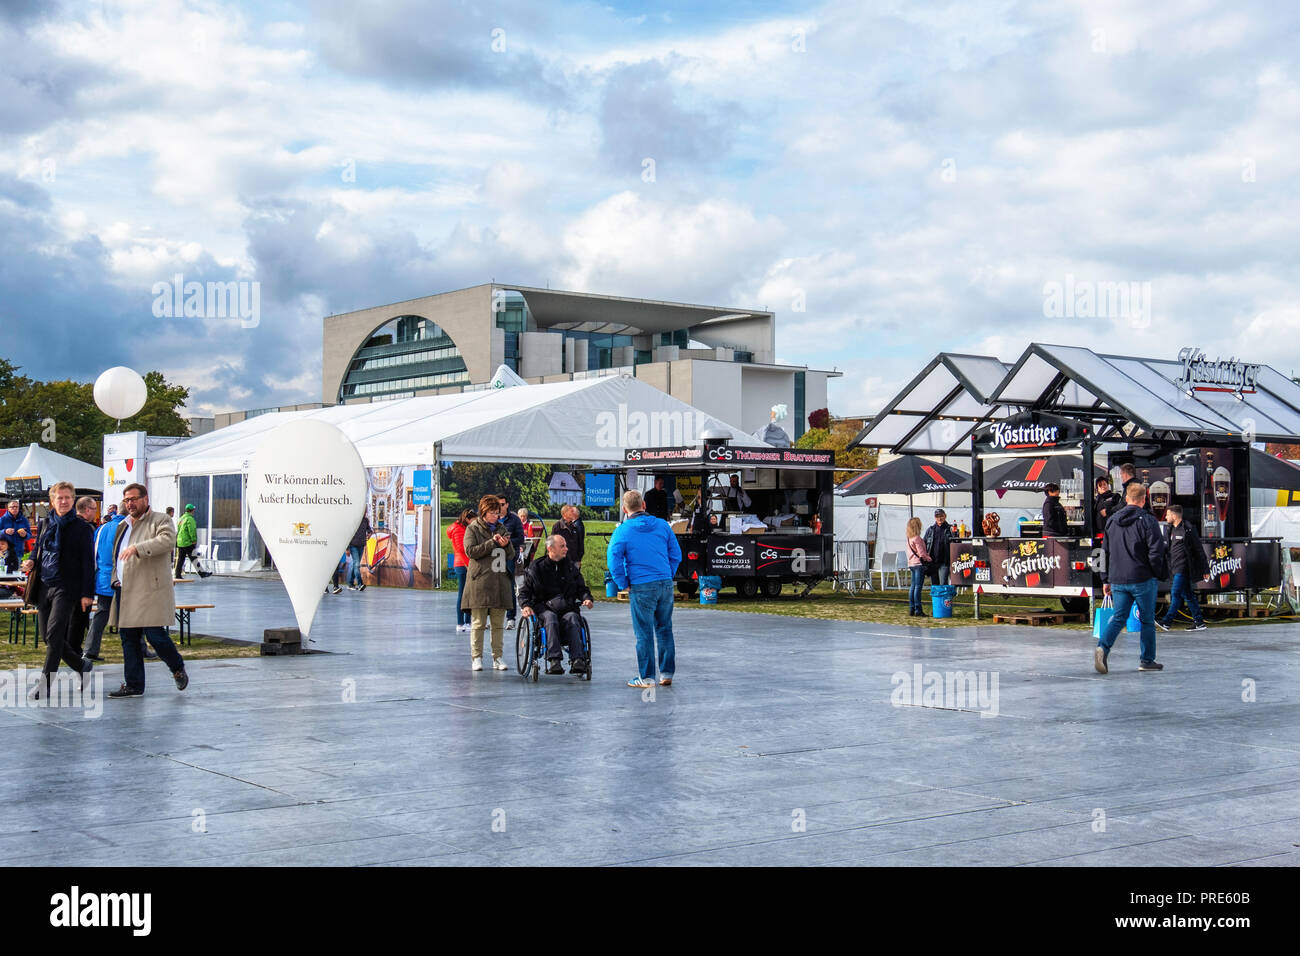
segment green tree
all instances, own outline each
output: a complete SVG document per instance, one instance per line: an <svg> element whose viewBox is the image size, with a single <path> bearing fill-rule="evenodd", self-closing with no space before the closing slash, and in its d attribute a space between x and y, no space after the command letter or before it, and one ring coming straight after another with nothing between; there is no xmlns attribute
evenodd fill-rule
<svg viewBox="0 0 1300 956"><path fill-rule="evenodd" d="M871 469L876 467L878 456L877 449L858 448L851 451L845 450L858 431L851 421L832 422L830 428L812 428L807 431L794 443L795 447L804 448L831 449L836 452L836 465L846 469ZM857 471L841 470L837 469L834 476L836 485L852 477Z"/></svg>
<svg viewBox="0 0 1300 956"><path fill-rule="evenodd" d="M553 467L543 464L516 464L459 462L448 468L444 468L442 478L445 488L454 492L466 507L476 508L480 497L486 494L505 494L512 509L528 508L531 514L551 511L548 486Z"/></svg>
<svg viewBox="0 0 1300 956"><path fill-rule="evenodd" d="M19 369L6 359L0 358L0 447L13 447L36 442L47 448L92 464L102 464L102 436L118 430L116 421L103 414L94 403L93 383L80 383L70 380L42 382L18 374ZM151 435L188 437L188 424L178 411L188 399L189 389L168 383L161 372L151 371L144 376L147 393L145 405L138 414L120 424L123 430L144 431Z"/></svg>

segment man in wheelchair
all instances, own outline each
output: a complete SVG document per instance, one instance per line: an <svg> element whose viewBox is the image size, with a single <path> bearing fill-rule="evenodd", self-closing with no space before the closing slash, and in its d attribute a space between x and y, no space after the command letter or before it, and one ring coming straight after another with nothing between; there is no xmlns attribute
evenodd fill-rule
<svg viewBox="0 0 1300 956"><path fill-rule="evenodd" d="M586 673L588 662L584 657L579 607L592 608L593 598L577 565L567 557L568 546L563 536L554 533L546 541L546 555L530 564L522 579L518 594L522 618L536 616L548 635L547 674L562 674L562 648L568 647L571 674Z"/></svg>

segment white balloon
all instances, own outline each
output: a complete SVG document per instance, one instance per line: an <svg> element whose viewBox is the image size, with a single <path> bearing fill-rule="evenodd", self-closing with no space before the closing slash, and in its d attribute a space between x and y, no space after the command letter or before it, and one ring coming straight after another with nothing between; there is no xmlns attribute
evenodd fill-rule
<svg viewBox="0 0 1300 956"><path fill-rule="evenodd" d="M147 389L144 379L136 372L128 367L118 366L107 370L100 375L94 384L94 397L96 404L107 416L116 420L127 419L137 414L143 407L147 398Z"/></svg>
<svg viewBox="0 0 1300 956"><path fill-rule="evenodd" d="M307 637L325 587L358 526L364 511L367 488L366 472L354 444L335 426L318 420L304 419L280 425L270 432L249 463L248 506L260 534L273 558L290 598L301 634Z"/></svg>

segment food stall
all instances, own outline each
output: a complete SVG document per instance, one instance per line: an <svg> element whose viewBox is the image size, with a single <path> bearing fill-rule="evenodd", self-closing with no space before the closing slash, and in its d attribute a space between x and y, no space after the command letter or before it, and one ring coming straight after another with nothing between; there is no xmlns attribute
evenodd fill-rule
<svg viewBox="0 0 1300 956"><path fill-rule="evenodd" d="M1148 489L1148 502L1158 520L1164 521L1170 504L1181 504L1185 520L1200 533L1213 579L1195 584L1199 592L1244 591L1248 605L1251 592L1278 587L1281 571L1280 539L1250 536L1250 444L1261 441L1295 441L1300 431L1300 386L1267 366L1207 359L1199 349L1183 349L1176 359L1151 359L1099 354L1078 346L1031 345L995 386L962 384L971 414L947 421L939 405L923 413L891 451L971 456L974 524L984 534L954 542L949 556L951 581L981 594L1039 594L1059 597L1068 610L1087 610L1101 589L1099 547L1104 529L1094 527L1093 466L1100 455L1111 475L1128 462ZM1054 538L1030 537L985 524L985 468L991 462L1015 458L1069 456L1088 479L1082 482L1078 501L1066 510L1076 535ZM888 427L889 408L863 430L850 447L885 441L900 430ZM944 448L924 447L940 435Z"/></svg>
<svg viewBox="0 0 1300 956"><path fill-rule="evenodd" d="M626 483L633 471L638 476L664 476L681 494L681 502L669 517L684 556L675 576L679 591L695 594L700 575L721 576L723 587L734 587L741 597L778 596L786 585L801 587L803 597L833 570L833 493L834 451L817 449L739 447L706 433L702 445L626 449L622 475Z"/></svg>

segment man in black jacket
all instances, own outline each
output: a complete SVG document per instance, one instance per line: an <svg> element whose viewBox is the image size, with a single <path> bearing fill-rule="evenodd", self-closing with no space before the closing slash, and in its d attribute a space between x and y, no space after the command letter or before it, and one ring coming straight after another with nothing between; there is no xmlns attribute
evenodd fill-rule
<svg viewBox="0 0 1300 956"><path fill-rule="evenodd" d="M1107 658L1120 630L1124 627L1133 605L1137 603L1140 622L1140 671L1155 671L1163 669L1155 660L1156 645L1155 608L1158 584L1168 574L1168 554L1158 521L1143 508L1147 491L1139 481L1129 485L1126 494L1126 506L1110 518L1103 542L1104 564L1101 573L1105 594L1114 598L1114 614L1103 630L1094 653L1094 666L1102 675L1108 672Z"/></svg>
<svg viewBox="0 0 1300 956"><path fill-rule="evenodd" d="M515 574L516 566L526 539L522 523L516 514L510 510L507 498L503 495L499 495L502 515L498 522L503 532L509 536L511 542L507 548L507 569L511 584L512 605L507 611L505 629L509 630L515 628L517 612L517 599L515 591Z"/></svg>
<svg viewBox="0 0 1300 956"><path fill-rule="evenodd" d="M1187 629L1192 631L1207 630L1201 611L1193 590L1193 582L1198 577L1205 581L1210 579L1209 564L1196 531L1184 522L1182 506L1172 503L1167 509L1169 524L1165 537L1169 552L1169 569L1173 576L1170 598L1170 607L1164 619L1156 622L1162 631L1168 631L1182 604L1185 600L1194 623Z"/></svg>
<svg viewBox="0 0 1300 956"><path fill-rule="evenodd" d="M585 527L581 522L579 509L574 505L568 504L561 507L561 519L554 524L551 530L551 535L560 534L565 540L569 559L580 567L585 553Z"/></svg>
<svg viewBox="0 0 1300 956"><path fill-rule="evenodd" d="M536 615L549 636L547 651L547 674L563 674L562 649L568 647L571 674L585 674L587 663L582 644L579 606L589 608L593 607L593 598L578 567L567 556L567 543L562 535L556 534L547 539L546 556L532 562L523 576L519 591L519 600L524 618Z"/></svg>
<svg viewBox="0 0 1300 956"><path fill-rule="evenodd" d="M932 558L930 574L932 584L947 584L949 580L950 543L952 538L952 528L946 521L946 513L942 508L934 511L935 523L927 529L924 535L924 542L927 552Z"/></svg>
<svg viewBox="0 0 1300 956"><path fill-rule="evenodd" d="M1094 534L1102 534L1110 517L1124 507L1124 501L1121 496L1110 489L1110 479L1106 475L1096 478L1096 495L1094 499Z"/></svg>
<svg viewBox="0 0 1300 956"><path fill-rule="evenodd" d="M1046 496L1042 508L1042 532L1044 537L1064 537L1068 535L1068 525L1067 514L1059 499L1060 495L1059 485L1049 482L1044 488Z"/></svg>
<svg viewBox="0 0 1300 956"><path fill-rule="evenodd" d="M654 478L654 487L646 493L644 498L645 510L653 516L667 521L670 515L668 494L664 488L665 480L661 475Z"/></svg>
<svg viewBox="0 0 1300 956"><path fill-rule="evenodd" d="M1135 485L1145 488L1146 487L1136 475L1136 469L1134 465L1130 463L1125 463L1120 466L1120 475L1122 483L1121 493L1126 501L1129 489ZM1151 513L1149 502L1144 496L1144 501L1143 508L1149 513Z"/></svg>
<svg viewBox="0 0 1300 956"><path fill-rule="evenodd" d="M79 675L84 688L94 664L83 658L82 647L86 614L93 603L95 595L95 566L92 527L74 511L74 486L68 482L59 482L50 488L51 511L42 523L33 555L23 566L24 572L34 572L26 599L38 609L39 629L48 646L40 683L31 696L34 700L49 695L50 676L57 672L61 658Z"/></svg>

